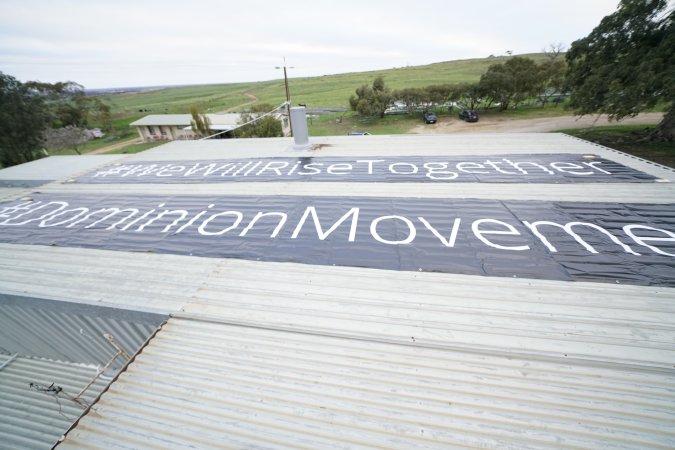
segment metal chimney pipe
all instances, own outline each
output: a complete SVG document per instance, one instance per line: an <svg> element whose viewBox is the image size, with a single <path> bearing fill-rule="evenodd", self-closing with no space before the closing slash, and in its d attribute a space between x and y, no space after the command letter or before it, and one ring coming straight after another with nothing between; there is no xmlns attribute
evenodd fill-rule
<svg viewBox="0 0 675 450"><path fill-rule="evenodd" d="M291 107L290 110L291 124L294 141L293 149L298 150L306 150L311 148L310 142L309 144L306 111L305 107Z"/></svg>

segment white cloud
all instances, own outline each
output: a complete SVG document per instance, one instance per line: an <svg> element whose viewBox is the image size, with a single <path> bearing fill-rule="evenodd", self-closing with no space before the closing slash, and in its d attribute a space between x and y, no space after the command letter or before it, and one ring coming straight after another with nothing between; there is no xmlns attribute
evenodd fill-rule
<svg viewBox="0 0 675 450"><path fill-rule="evenodd" d="M0 18L0 69L22 80L39 79L44 81L75 80L88 87L213 82L254 81L279 77L274 69L286 55L297 76L375 69L502 54L509 49L517 53L536 52L553 42L569 43L588 34L603 16L613 12L619 0L530 0L465 2L433 0L412 4L408 2L343 0L339 2L295 1L228 2L199 0L188 2L148 0L142 2L91 0L87 2L56 0L3 0L3 14Z"/></svg>

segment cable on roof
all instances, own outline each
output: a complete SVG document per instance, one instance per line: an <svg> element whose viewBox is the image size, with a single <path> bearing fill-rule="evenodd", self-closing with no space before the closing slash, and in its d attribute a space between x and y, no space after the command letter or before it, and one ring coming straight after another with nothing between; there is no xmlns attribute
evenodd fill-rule
<svg viewBox="0 0 675 450"><path fill-rule="evenodd" d="M283 107L290 103L285 101L276 108L264 114L259 116L252 120L228 130L221 131L212 135L208 136L198 139L199 140L205 140L219 135L225 133L232 131L250 124L255 122L261 119L274 113L279 110Z"/></svg>
<svg viewBox="0 0 675 450"><path fill-rule="evenodd" d="M30 382L29 388L38 392L51 395L55 400L58 407L58 412L61 416L70 421L74 420L77 417L70 417L64 413L62 404L61 404L59 395L62 394L66 396L66 399L74 402L84 409L88 407L87 403L80 399L74 397L68 393L61 387L52 382L50 386L43 385L38 383Z"/></svg>

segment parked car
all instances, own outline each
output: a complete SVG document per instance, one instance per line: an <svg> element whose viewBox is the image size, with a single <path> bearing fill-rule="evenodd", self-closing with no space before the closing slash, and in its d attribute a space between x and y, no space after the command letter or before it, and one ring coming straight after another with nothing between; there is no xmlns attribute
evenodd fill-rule
<svg viewBox="0 0 675 450"><path fill-rule="evenodd" d="M437 122L437 118L435 114L432 112L425 112L423 115L425 123L428 124L434 124Z"/></svg>
<svg viewBox="0 0 675 450"><path fill-rule="evenodd" d="M357 136L370 135L370 133L363 131L354 131L348 133L348 136Z"/></svg>
<svg viewBox="0 0 675 450"><path fill-rule="evenodd" d="M459 113L459 118L467 122L476 122L479 120L479 116L477 112L474 110L464 110Z"/></svg>

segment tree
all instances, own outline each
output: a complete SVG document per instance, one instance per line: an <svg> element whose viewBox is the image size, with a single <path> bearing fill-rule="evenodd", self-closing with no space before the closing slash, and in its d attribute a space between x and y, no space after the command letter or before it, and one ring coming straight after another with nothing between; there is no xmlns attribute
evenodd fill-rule
<svg viewBox="0 0 675 450"><path fill-rule="evenodd" d="M40 150L42 132L46 128L50 118L46 112L44 98L11 76L0 72L0 164L6 167L27 162L44 156Z"/></svg>
<svg viewBox="0 0 675 450"><path fill-rule="evenodd" d="M100 98L86 95L83 86L72 81L49 83L30 81L24 84L33 93L42 97L45 101L46 110L51 116L52 128L59 128L70 126L83 128L89 126L89 119L93 117L100 125L103 130L108 132L112 130L112 118L110 106L103 102Z"/></svg>
<svg viewBox="0 0 675 450"><path fill-rule="evenodd" d="M564 90L566 66L564 60L553 58L542 63L539 67L543 91L542 89L540 96L543 106L547 103L551 97L562 94L563 89Z"/></svg>
<svg viewBox="0 0 675 450"><path fill-rule="evenodd" d="M99 122L103 131L109 132L113 130L111 109L110 106L105 103L96 97L94 100L94 107L93 112L95 120Z"/></svg>
<svg viewBox="0 0 675 450"><path fill-rule="evenodd" d="M192 117L191 124L191 128L194 134L199 137L208 137L211 133L210 127L211 123L209 118L205 114L200 114L197 108L193 106L190 110Z"/></svg>
<svg viewBox="0 0 675 450"><path fill-rule="evenodd" d="M405 88L403 89L394 91L392 94L392 98L404 103L408 114L411 114L419 110L423 103L428 102L428 96L424 89L418 88Z"/></svg>
<svg viewBox="0 0 675 450"><path fill-rule="evenodd" d="M554 61L558 60L561 56L565 54L565 47L561 41L557 43L552 43L546 48L542 49L542 53L544 53L549 59L549 61Z"/></svg>
<svg viewBox="0 0 675 450"><path fill-rule="evenodd" d="M486 97L486 94L479 83L463 84L454 85L449 95L449 99L459 105L464 109L477 109L482 104L487 108L492 101L492 99Z"/></svg>
<svg viewBox="0 0 675 450"><path fill-rule="evenodd" d="M575 41L566 55L568 67L567 76L567 86L571 93L570 105L578 114L605 113L612 119L618 120L638 113L654 106L660 101L669 102L669 108L661 122L651 134L649 139L671 141L675 140L675 42L675 10L667 11L668 0L621 0L616 11L602 19L599 25L585 38Z"/></svg>
<svg viewBox="0 0 675 450"><path fill-rule="evenodd" d="M88 123L88 110L83 106L83 102L76 103L67 101L64 101L54 105L52 105L51 112L53 117L52 121L52 125L57 128L69 126L76 127L85 127Z"/></svg>
<svg viewBox="0 0 675 450"><path fill-rule="evenodd" d="M541 89L541 81L540 72L536 64L532 59L516 56L503 63L496 64L489 66L487 72L481 76L479 84L481 90L495 102L500 103L500 112L507 109L512 105L516 105L526 98L538 94Z"/></svg>
<svg viewBox="0 0 675 450"><path fill-rule="evenodd" d="M439 85L431 85L426 87L425 90L427 93L428 98L431 103L439 104L443 104L448 101L449 97L453 90L453 86L449 84L443 84Z"/></svg>
<svg viewBox="0 0 675 450"><path fill-rule="evenodd" d="M7 166L24 163L44 156L42 149L44 142L44 131L48 128L58 129L68 127L81 129L87 125L90 113L101 123L103 128L108 130L112 128L110 107L99 99L85 95L83 86L71 81L52 83L33 81L22 83L9 75L0 72L0 164ZM67 132L73 135L73 130Z"/></svg>
<svg viewBox="0 0 675 450"><path fill-rule="evenodd" d="M373 81L372 86L364 85L357 89L354 96L353 94L349 100L351 108L360 114L366 116L375 116L384 117L384 112L389 106L393 99L390 89L386 87L383 78L380 76Z"/></svg>
<svg viewBox="0 0 675 450"><path fill-rule="evenodd" d="M78 146L87 142L92 138L85 129L71 125L60 128L49 128L44 131L43 136L43 145L50 150L58 150L70 148L74 149L77 154L81 155Z"/></svg>
<svg viewBox="0 0 675 450"><path fill-rule="evenodd" d="M234 133L235 137L242 138L255 138L278 137L283 137L283 131L281 122L277 119L271 116L263 116L275 108L271 105L265 103L254 105L246 112L241 115L238 124L241 125L251 122L253 122L236 129Z"/></svg>
<svg viewBox="0 0 675 450"><path fill-rule="evenodd" d="M71 81L51 83L47 83L36 81L27 81L25 84L28 89L35 93L47 98L57 99L84 95L84 87L76 82Z"/></svg>
<svg viewBox="0 0 675 450"><path fill-rule="evenodd" d="M45 101L46 112L51 116L51 124L53 128L59 128L67 126L83 127L87 126L89 114L89 110L92 102L91 98L85 95L83 86L72 81L51 83L47 83L36 81L29 81L24 84L31 92L42 97Z"/></svg>

